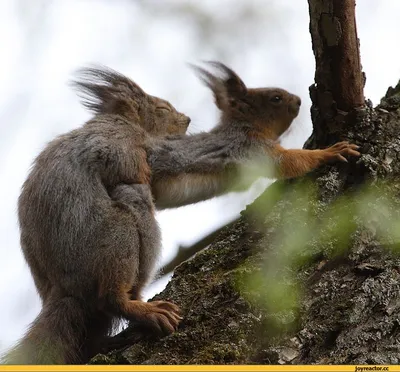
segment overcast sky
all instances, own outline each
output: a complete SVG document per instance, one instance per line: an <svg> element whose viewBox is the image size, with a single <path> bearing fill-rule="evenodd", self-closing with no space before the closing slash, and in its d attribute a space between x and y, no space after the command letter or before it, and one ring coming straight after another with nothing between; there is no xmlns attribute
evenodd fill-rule
<svg viewBox="0 0 400 372"><path fill-rule="evenodd" d="M314 62L308 30L308 9L306 0L174 0L152 1L114 0L0 0L0 116L0 196L0 352L17 340L40 310L40 303L27 267L20 252L16 212L17 198L32 161L48 141L57 135L78 127L90 117L67 84L76 69L89 63L101 63L128 75L151 94L163 97L192 118L191 131L207 130L215 125L218 117L211 95L186 66L187 62L216 59L229 65L238 72L248 86L279 86L301 96L303 104L300 114L283 144L291 147L301 147L310 132L308 87L313 82ZM363 0L358 2L357 15L363 67L367 75L366 96L377 104L389 85L394 85L400 77L399 24L400 0ZM196 205L159 213L158 217L163 233L163 263L174 255L179 244L189 244L233 218L262 190L265 181L244 194L233 194ZM149 297L165 285L164 281L147 292Z"/></svg>

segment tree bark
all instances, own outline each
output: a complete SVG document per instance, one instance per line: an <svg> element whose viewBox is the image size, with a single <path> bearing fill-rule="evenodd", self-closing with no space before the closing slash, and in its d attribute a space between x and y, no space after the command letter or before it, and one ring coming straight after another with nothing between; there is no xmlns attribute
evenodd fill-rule
<svg viewBox="0 0 400 372"><path fill-rule="evenodd" d="M355 16L355 0L309 0L310 30L316 63L315 83L310 88L310 94L312 101L311 113L315 131L308 142L313 147L330 144L339 136L343 137L343 127L350 122L354 121L354 111L365 104L363 89L365 82L365 76L362 71L361 66Z"/></svg>
<svg viewBox="0 0 400 372"><path fill-rule="evenodd" d="M275 183L249 207L233 225L223 230L211 245L177 267L167 288L155 298L173 301L182 308L184 319L177 332L159 340L142 340L121 350L95 357L91 363L120 364L312 364L400 364L400 259L396 251L400 246L400 181L400 84L389 89L379 106L373 109L368 101L365 105L362 89L363 81L359 59L354 13L354 0L309 0L311 21L310 26L317 66L316 83L310 90L312 101L313 134L307 143L308 147L320 147L343 137L361 145L362 157L345 164L326 166L301 179Z"/></svg>
<svg viewBox="0 0 400 372"><path fill-rule="evenodd" d="M160 269L160 274L165 275L173 271L178 265L194 256L195 254L208 246L218 237L222 230L227 228L234 224L236 220L230 222L222 227L217 229L190 246L179 246L178 252L173 259L166 264Z"/></svg>

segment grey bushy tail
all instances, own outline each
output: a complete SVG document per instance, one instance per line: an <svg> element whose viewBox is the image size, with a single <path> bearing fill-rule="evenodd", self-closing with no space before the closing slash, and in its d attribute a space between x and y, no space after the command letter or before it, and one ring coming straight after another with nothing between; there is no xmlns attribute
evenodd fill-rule
<svg viewBox="0 0 400 372"><path fill-rule="evenodd" d="M68 364L79 363L82 358L82 348L85 337L85 320L87 316L85 309L80 301L71 297L65 297L58 299L49 301L44 305L42 310L35 320L34 320L25 336L5 355L1 359L1 363L6 364Z"/></svg>

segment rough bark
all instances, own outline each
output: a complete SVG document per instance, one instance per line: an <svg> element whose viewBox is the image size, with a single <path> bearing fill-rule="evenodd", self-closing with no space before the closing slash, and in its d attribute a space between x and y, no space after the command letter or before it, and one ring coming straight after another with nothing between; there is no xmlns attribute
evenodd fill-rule
<svg viewBox="0 0 400 372"><path fill-rule="evenodd" d="M310 26L317 66L316 84L311 86L313 133L306 145L311 148L324 146L343 137L361 145L362 156L347 163L323 167L307 177L287 182L276 182L248 208L234 225L224 229L211 245L178 267L166 289L154 299L172 300L183 309L184 320L177 332L160 340L143 340L107 355L97 355L91 363L170 364L222 364L273 363L308 364L312 363L335 364L400 364L400 259L398 252L400 245L399 221L400 189L400 82L396 88L390 88L379 106L374 109L369 101L364 105L363 88L364 80L361 72L354 14L354 0L309 0L311 21ZM123 334L135 340L133 327ZM365 189L367 184L369 190L368 199Z"/></svg>
<svg viewBox="0 0 400 372"><path fill-rule="evenodd" d="M200 240L190 246L179 246L178 252L173 259L166 264L160 269L160 273L164 275L169 273L173 271L178 265L192 257L195 254L208 246L218 237L222 230L226 228L231 226L236 221L233 221L216 230L204 237Z"/></svg>

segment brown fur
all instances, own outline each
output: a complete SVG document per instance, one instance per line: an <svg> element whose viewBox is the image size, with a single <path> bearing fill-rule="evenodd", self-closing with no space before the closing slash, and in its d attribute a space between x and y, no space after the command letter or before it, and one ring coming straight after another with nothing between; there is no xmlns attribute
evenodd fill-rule
<svg viewBox="0 0 400 372"><path fill-rule="evenodd" d="M286 150L277 143L270 151L271 156L276 160L276 176L279 178L292 178L299 177L309 172L323 164L338 160L344 161L342 155L356 156L359 154L356 150L358 146L350 144L347 142L340 142L329 148L321 150Z"/></svg>

